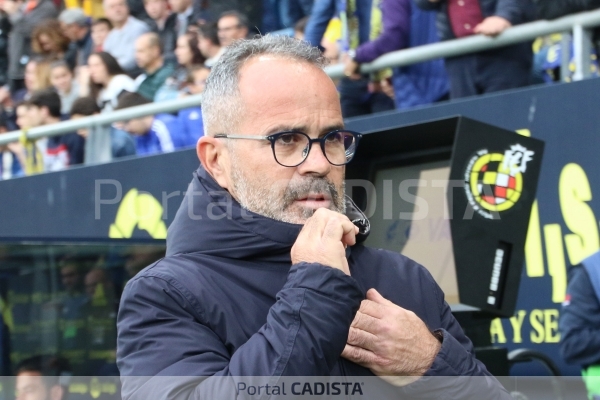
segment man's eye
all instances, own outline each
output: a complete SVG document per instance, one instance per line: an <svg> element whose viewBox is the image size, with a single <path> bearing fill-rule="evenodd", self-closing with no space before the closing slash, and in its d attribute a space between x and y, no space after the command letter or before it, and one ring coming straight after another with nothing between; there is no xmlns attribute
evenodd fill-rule
<svg viewBox="0 0 600 400"><path fill-rule="evenodd" d="M284 144L286 145L293 144L297 142L298 142L298 135L292 134L285 134L287 135L282 135L277 139L280 144Z"/></svg>
<svg viewBox="0 0 600 400"><path fill-rule="evenodd" d="M336 134L331 134L325 137L326 141L326 142L333 143L342 142L343 138L342 140L343 135L340 133L334 133Z"/></svg>

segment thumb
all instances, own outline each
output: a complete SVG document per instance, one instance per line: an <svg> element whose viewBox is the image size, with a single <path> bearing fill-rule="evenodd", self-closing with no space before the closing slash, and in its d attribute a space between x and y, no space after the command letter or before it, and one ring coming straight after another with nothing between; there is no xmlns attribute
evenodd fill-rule
<svg viewBox="0 0 600 400"><path fill-rule="evenodd" d="M392 305L396 305L383 297L376 289L372 288L368 290L367 295L367 299L382 305L388 306Z"/></svg>

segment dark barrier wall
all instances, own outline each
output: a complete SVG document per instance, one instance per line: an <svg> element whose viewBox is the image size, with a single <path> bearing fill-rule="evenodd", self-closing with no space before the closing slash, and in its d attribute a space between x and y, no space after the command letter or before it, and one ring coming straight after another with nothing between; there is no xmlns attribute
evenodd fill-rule
<svg viewBox="0 0 600 400"><path fill-rule="evenodd" d="M559 340L558 321L566 287L569 268L599 248L600 186L599 156L600 152L600 80L595 79L576 83L534 88L464 100L411 111L380 116L377 128L373 127L366 118L353 120L349 124L353 129L366 132L400 123L411 124L453 115L462 115L511 130L529 130L532 136L545 141L545 152L537 192L537 205L532 212L526 250L526 259L515 316L509 320L495 320L491 328L494 342L512 349L525 347L543 351L556 361L564 374L579 374L579 367L566 365L559 356L558 349ZM543 370L533 364L521 367L514 367L512 371L522 374L546 374Z"/></svg>
<svg viewBox="0 0 600 400"><path fill-rule="evenodd" d="M568 268L599 248L598 219L600 202L593 192L600 189L600 174L598 166L600 114L597 109L600 90L600 80L591 80L572 84L534 88L450 103L406 112L397 112L348 121L348 128L365 133L457 115L462 115L511 130L520 130L546 142L544 158L526 246L526 259L515 316L509 320L494 320L491 329L494 342L512 349L525 347L543 351L557 363L565 374L579 374L578 367L565 365L558 355L558 319L565 292ZM104 240L134 237L143 240L164 238L168 224L173 218L198 162L193 149L182 152L118 162L104 166L79 168L68 171L0 182L0 240L16 241L20 238L32 239L32 231L39 240L60 238L65 241L92 239L97 242L98 234ZM533 365L514 368L512 372L522 374L544 374L544 370ZM90 216L90 210L94 210L98 217Z"/></svg>

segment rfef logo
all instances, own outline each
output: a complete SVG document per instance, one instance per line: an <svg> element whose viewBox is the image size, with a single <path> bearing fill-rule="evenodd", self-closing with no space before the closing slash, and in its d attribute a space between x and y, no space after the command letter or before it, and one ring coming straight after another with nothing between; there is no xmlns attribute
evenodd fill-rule
<svg viewBox="0 0 600 400"><path fill-rule="evenodd" d="M475 211L483 217L491 219L498 219L498 213L508 210L516 204L520 197L522 192L524 175L526 171L528 162L533 160L534 152L527 149L521 145L515 144L503 153L491 153L486 149L480 150L470 159L465 172L465 191L469 202Z"/></svg>

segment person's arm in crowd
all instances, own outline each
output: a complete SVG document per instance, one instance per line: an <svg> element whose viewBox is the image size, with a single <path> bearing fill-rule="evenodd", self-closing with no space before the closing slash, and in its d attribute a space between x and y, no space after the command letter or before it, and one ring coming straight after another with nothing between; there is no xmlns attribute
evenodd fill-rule
<svg viewBox="0 0 600 400"><path fill-rule="evenodd" d="M315 0L310 16L305 29L305 36L304 40L316 47L320 47L321 42L325 33L330 20L334 17L336 10L335 0Z"/></svg>
<svg viewBox="0 0 600 400"><path fill-rule="evenodd" d="M36 6L35 12L31 12L25 15L20 8L11 19L11 23L13 24L13 30L20 32L26 36L24 37L30 37L35 27L45 20L55 18L57 17L57 9L51 1L45 1Z"/></svg>
<svg viewBox="0 0 600 400"><path fill-rule="evenodd" d="M495 13L494 16L500 17L506 19L511 25L515 25L527 22L530 22L524 18L529 14L525 8L529 6L528 2L524 2L523 0L497 0Z"/></svg>
<svg viewBox="0 0 600 400"><path fill-rule="evenodd" d="M536 2L537 17L541 19L549 19L549 20L561 17L567 15L580 12L592 10L600 7L600 0L546 0Z"/></svg>
<svg viewBox="0 0 600 400"><path fill-rule="evenodd" d="M563 305L559 323L559 330L561 334L560 352L566 363L586 366L600 362L600 300L592 285L588 274L583 266L577 266L572 269L570 281L567 290L566 300Z"/></svg>
<svg viewBox="0 0 600 400"><path fill-rule="evenodd" d="M474 33L481 34L488 36L496 36L514 25L521 24L529 21L530 13L531 9L527 10L526 8L531 6L528 2L524 2L521 0L497 0L495 14L486 18L478 25L473 29Z"/></svg>
<svg viewBox="0 0 600 400"><path fill-rule="evenodd" d="M1 3L0 8L8 15L10 23L14 26L20 22L24 15L22 8L23 6L23 1L7 0Z"/></svg>
<svg viewBox="0 0 600 400"><path fill-rule="evenodd" d="M407 47L409 41L409 37L411 17L411 7L410 0L383 0L381 4L383 31L380 36L376 39L363 44L356 49L356 53L354 59L357 63L363 63L370 62L384 54Z"/></svg>
<svg viewBox="0 0 600 400"><path fill-rule="evenodd" d="M66 134L64 141L68 151L69 155L69 165L83 164L84 160L85 140L84 138L76 133Z"/></svg>
<svg viewBox="0 0 600 400"><path fill-rule="evenodd" d="M353 245L355 228L347 218L329 210L321 209L314 213L312 225L306 224L292 249L292 265L285 284L276 296L276 300L269 310L265 324L234 352L211 328L206 315L215 311L205 309L196 296L174 278L149 269L128 283L123 293L117 319L118 334L117 359L122 379L122 394L124 399L172 398L193 399L224 398L238 398L235 392L236 386L228 387L226 382L235 382L238 377L328 376L344 348L349 327L363 297L356 281L349 274L343 245ZM223 377L206 380L198 385L189 382L185 377L210 377ZM155 379L136 380L134 376L172 377L167 380ZM178 263L177 257L173 257L159 262ZM344 219L335 232L331 226Z"/></svg>
<svg viewBox="0 0 600 400"><path fill-rule="evenodd" d="M438 10L443 3L447 0L413 0L416 6L424 10Z"/></svg>

